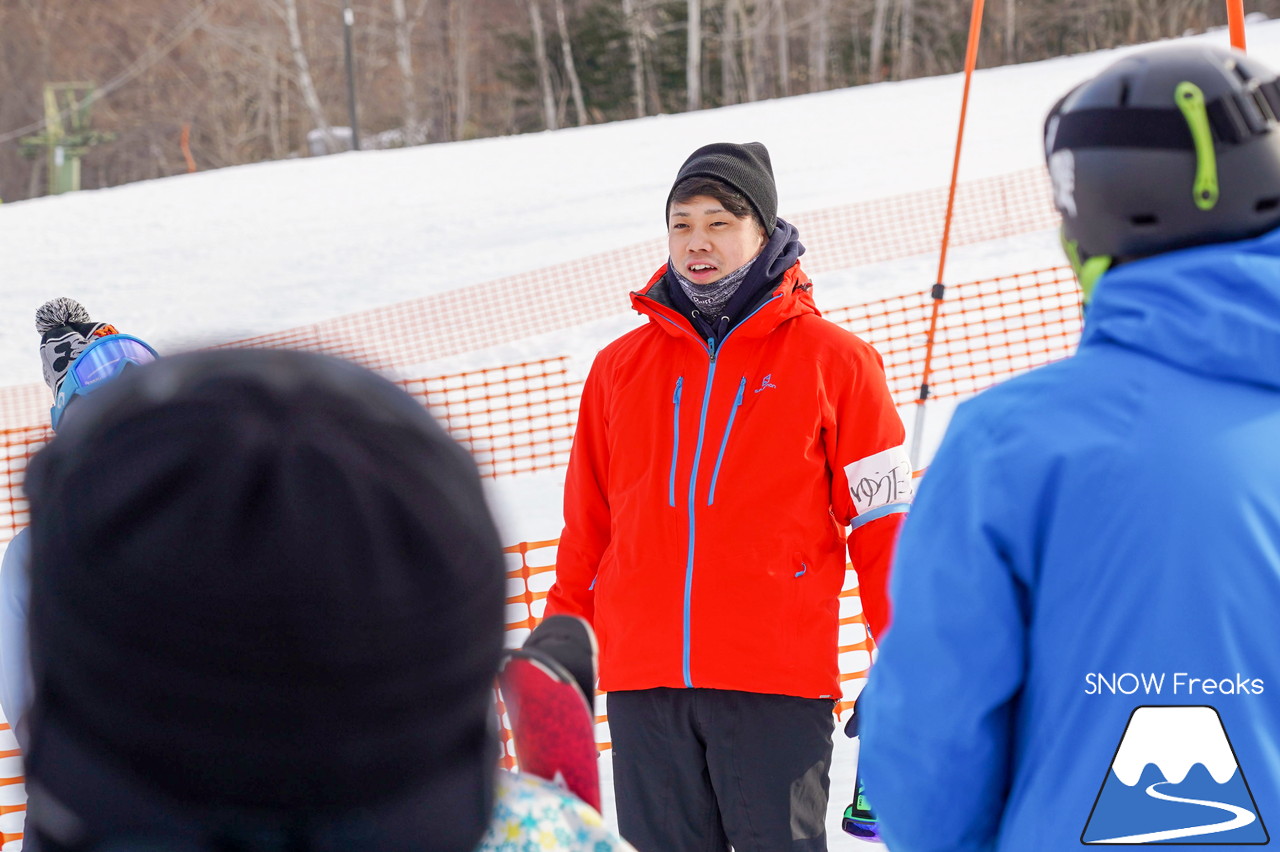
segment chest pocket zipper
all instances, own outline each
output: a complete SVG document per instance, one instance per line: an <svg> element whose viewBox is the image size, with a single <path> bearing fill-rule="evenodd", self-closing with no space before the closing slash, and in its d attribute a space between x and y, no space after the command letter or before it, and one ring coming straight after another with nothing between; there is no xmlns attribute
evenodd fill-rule
<svg viewBox="0 0 1280 852"><path fill-rule="evenodd" d="M713 505L717 482L729 438L733 427L737 412L743 402L746 382L745 376L740 379L739 387L734 401L722 440L710 487L707 505Z"/></svg>
<svg viewBox="0 0 1280 852"><path fill-rule="evenodd" d="M669 506L675 507L675 492L676 470L678 459L680 431L680 411L683 381L683 377L678 377L673 395L673 445L669 476Z"/></svg>

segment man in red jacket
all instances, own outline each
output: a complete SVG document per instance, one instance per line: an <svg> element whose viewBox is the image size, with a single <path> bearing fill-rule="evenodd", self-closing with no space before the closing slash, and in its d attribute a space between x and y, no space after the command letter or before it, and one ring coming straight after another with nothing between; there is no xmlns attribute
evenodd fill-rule
<svg viewBox="0 0 1280 852"><path fill-rule="evenodd" d="M768 152L761 143L715 143L696 150L680 169L666 206L670 260L631 301L650 321L601 350L586 381L566 485L565 525L546 613L579 614L592 622L600 638L600 688L607 690L620 832L639 849L665 852L822 850L838 678L838 602L848 554L858 572L864 606L874 634L882 632L890 619L885 587L892 542L912 496L911 467L879 354L856 336L821 318L797 259L804 250L795 227L777 217L777 194Z"/></svg>

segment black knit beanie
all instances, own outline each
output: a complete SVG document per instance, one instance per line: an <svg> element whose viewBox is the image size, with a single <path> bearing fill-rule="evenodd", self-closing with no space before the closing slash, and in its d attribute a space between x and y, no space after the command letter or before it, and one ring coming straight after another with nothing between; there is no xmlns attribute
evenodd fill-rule
<svg viewBox="0 0 1280 852"><path fill-rule="evenodd" d="M27 778L72 811L91 811L95 791L60 767L48 730L63 731L86 749L172 800L282 814L321 814L375 805L423 788L451 791L446 815L434 814L466 850L478 844L489 817L496 757L491 689L503 643L504 558L475 465L423 408L397 386L357 366L323 356L264 350L207 352L168 357L134 371L81 402L85 409L31 463L26 480L33 540L30 627L35 690ZM432 814L430 801L414 808Z"/></svg>
<svg viewBox="0 0 1280 852"><path fill-rule="evenodd" d="M760 142L741 143L722 143L707 144L693 152L681 167L669 193L664 211L664 224L668 215L676 187L688 177L707 177L717 179L731 186L746 198L759 216L768 237L772 235L777 219L777 191L768 149Z"/></svg>

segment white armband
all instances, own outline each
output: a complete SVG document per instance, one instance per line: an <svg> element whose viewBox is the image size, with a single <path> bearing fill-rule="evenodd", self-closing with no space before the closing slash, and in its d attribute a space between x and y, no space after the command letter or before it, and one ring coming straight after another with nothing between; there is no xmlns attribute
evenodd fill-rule
<svg viewBox="0 0 1280 852"><path fill-rule="evenodd" d="M850 464L844 468L857 514L852 524L856 526L887 514L906 511L914 496L914 487L911 462L904 447L898 446L880 452Z"/></svg>

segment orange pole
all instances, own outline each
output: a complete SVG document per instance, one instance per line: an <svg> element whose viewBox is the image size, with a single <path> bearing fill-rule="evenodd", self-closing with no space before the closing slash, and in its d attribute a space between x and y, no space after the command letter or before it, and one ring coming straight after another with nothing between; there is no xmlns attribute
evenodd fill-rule
<svg viewBox="0 0 1280 852"><path fill-rule="evenodd" d="M197 167L191 152L190 145L190 124L183 124L180 139L180 146L185 159L189 173L193 173L197 171Z"/></svg>
<svg viewBox="0 0 1280 852"><path fill-rule="evenodd" d="M1244 21L1243 0L1226 0L1228 24L1231 46L1243 52L1246 48Z"/></svg>
<svg viewBox="0 0 1280 852"><path fill-rule="evenodd" d="M964 81L961 108L951 174L938 269L932 294L933 300L919 395L917 399L916 426L913 436L912 467L918 467L924 406L929 394L929 379L936 331L945 289L943 282L953 216L956 188L972 78L977 58L985 0L973 0L966 52Z"/></svg>

